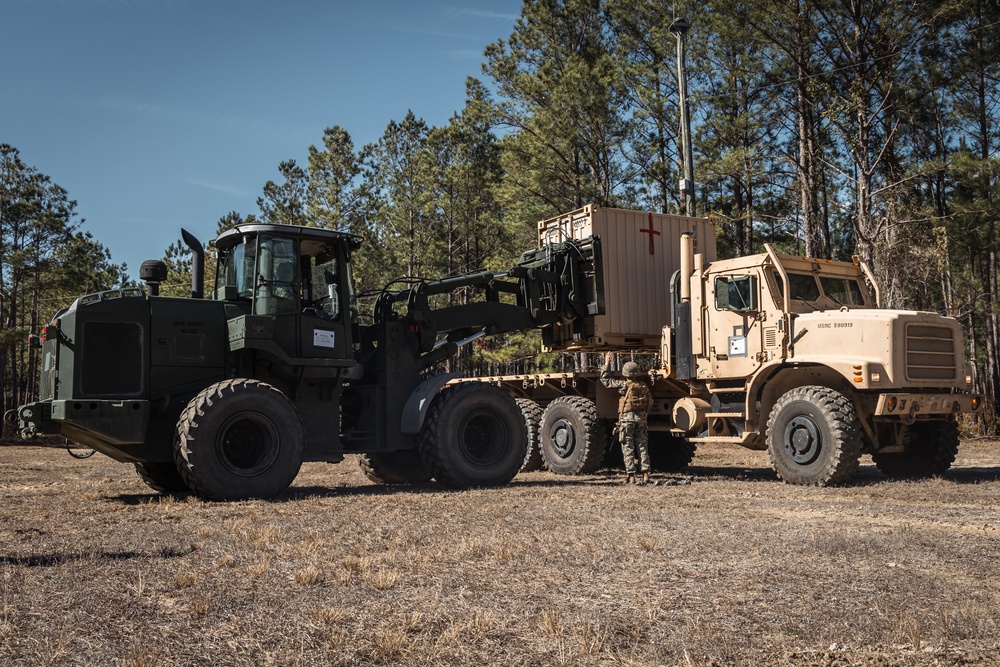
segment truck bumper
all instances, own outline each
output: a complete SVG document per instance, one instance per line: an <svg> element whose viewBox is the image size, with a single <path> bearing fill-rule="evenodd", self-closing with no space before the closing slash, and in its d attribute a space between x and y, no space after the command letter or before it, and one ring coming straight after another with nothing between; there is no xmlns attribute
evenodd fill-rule
<svg viewBox="0 0 1000 667"><path fill-rule="evenodd" d="M976 413L981 409L982 399L979 395L965 394L926 394L886 393L879 396L874 416L884 417L911 418L926 415L945 416L963 413Z"/></svg>
<svg viewBox="0 0 1000 667"><path fill-rule="evenodd" d="M140 444L144 442L149 421L150 405L146 400L71 400L38 401L19 407L16 414L21 438L28 440L40 435L63 435L76 442L93 447Z"/></svg>

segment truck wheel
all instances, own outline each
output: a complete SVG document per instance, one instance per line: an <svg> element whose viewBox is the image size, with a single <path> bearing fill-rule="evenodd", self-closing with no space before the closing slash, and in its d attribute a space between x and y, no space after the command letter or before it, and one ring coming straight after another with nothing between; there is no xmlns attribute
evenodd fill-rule
<svg viewBox="0 0 1000 667"><path fill-rule="evenodd" d="M600 467L607 448L607 433L600 421L596 407L589 398L578 396L564 396L550 402L543 413L540 429L540 439L542 458L547 469L556 474L572 475L593 472Z"/></svg>
<svg viewBox="0 0 1000 667"><path fill-rule="evenodd" d="M376 452L357 455L359 466L366 477L374 483L387 485L424 483L430 481L433 476L429 468L425 465L416 449L382 452Z"/></svg>
<svg viewBox="0 0 1000 667"><path fill-rule="evenodd" d="M648 435L649 439L649 450L651 466L654 470L664 472L679 472L687 469L695 454L696 444L690 442L685 438L661 431L650 431Z"/></svg>
<svg viewBox="0 0 1000 667"><path fill-rule="evenodd" d="M873 454L872 458L878 468L885 476L895 478L924 478L943 474L950 468L956 457L959 445L958 423L940 420L916 422L909 426L904 437L904 449L903 453Z"/></svg>
<svg viewBox="0 0 1000 667"><path fill-rule="evenodd" d="M146 462L144 463L134 463L135 470L146 485L159 493L168 494L184 494L190 492L174 462Z"/></svg>
<svg viewBox="0 0 1000 667"><path fill-rule="evenodd" d="M235 500L272 497L287 488L298 474L303 458L303 428L297 410L287 397L271 385L251 379L233 379L217 383L203 390L190 401L178 420L174 453L176 464L185 483L199 496L216 500Z"/></svg>
<svg viewBox="0 0 1000 667"><path fill-rule="evenodd" d="M445 388L434 399L419 438L420 456L432 472L435 479L447 487L461 488L504 485L517 474L525 458L528 437L524 418L514 399L498 387L481 382L466 382Z"/></svg>
<svg viewBox="0 0 1000 667"><path fill-rule="evenodd" d="M768 450L773 468L781 479L792 484L826 486L843 483L851 477L858 466L862 447L861 426L852 402L840 392L822 386L806 386L791 390L783 395L773 407L767 426Z"/></svg>
<svg viewBox="0 0 1000 667"><path fill-rule="evenodd" d="M524 398L517 398L515 400L523 415L527 427L528 439L526 455L521 467L520 472L528 472L540 470L543 466L539 440L539 431L543 410L537 402Z"/></svg>

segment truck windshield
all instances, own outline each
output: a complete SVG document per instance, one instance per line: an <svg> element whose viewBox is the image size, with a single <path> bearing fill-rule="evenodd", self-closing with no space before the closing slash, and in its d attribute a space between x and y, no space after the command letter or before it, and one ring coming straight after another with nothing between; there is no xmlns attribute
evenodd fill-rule
<svg viewBox="0 0 1000 667"><path fill-rule="evenodd" d="M790 299L804 302L816 309L833 306L855 306L862 307L866 305L865 292L857 279L841 276L817 276L811 273L805 274L788 272L788 277L790 288ZM781 294L784 290L783 281L779 273L774 271L774 278Z"/></svg>
<svg viewBox="0 0 1000 667"><path fill-rule="evenodd" d="M845 305L863 306L865 303L863 292L857 280L838 277L821 277L820 281L824 294L840 304Z"/></svg>
<svg viewBox="0 0 1000 667"><path fill-rule="evenodd" d="M804 274L788 273L788 277L790 285L790 299L795 300L808 301L812 301L820 297L820 292L819 287L813 274ZM784 286L782 278L778 272L774 272L774 277L780 292L784 292Z"/></svg>

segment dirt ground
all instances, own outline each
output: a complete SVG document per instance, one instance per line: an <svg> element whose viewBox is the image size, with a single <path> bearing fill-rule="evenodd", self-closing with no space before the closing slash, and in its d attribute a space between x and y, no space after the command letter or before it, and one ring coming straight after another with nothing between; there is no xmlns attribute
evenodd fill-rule
<svg viewBox="0 0 1000 667"><path fill-rule="evenodd" d="M709 445L699 450L691 476L661 476L659 486L625 487L612 471L575 479L531 472L500 489L447 492L436 485L386 487L369 484L352 460L336 465L307 464L291 489L278 499L224 504L154 495L130 467L100 456L78 462L59 449L0 447L0 666L13 665L652 665L716 665L905 666L1000 665L1000 442L964 442L954 469L943 478L917 482L885 481L866 459L857 479L847 488L817 489L782 485L768 469L766 454Z"/></svg>

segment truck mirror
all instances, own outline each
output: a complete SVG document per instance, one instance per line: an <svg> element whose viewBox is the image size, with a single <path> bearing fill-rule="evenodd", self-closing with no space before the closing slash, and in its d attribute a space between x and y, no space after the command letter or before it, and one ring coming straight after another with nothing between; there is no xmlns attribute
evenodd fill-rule
<svg viewBox="0 0 1000 667"><path fill-rule="evenodd" d="M758 312L758 285L756 276L749 276L717 276L715 282L715 302L717 310L726 310L736 312Z"/></svg>

